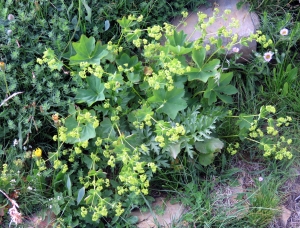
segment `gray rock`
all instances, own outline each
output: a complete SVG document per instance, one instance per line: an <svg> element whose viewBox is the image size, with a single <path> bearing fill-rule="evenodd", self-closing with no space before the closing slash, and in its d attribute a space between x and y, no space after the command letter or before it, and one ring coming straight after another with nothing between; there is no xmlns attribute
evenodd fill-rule
<svg viewBox="0 0 300 228"><path fill-rule="evenodd" d="M245 37L249 37L249 35L254 33L259 26L259 19L257 13L249 13L249 5L245 4L238 11L236 5L240 0L209 0L212 7L203 6L199 7L198 12L202 12L208 15L208 18L212 16L215 6L220 10L219 16L223 14L224 10L228 9L231 10L231 13L227 15L228 21L224 20L222 17L218 17L212 25L207 28L207 34L206 39L212 36L216 36L216 32L223 26L228 27L232 17L238 20L240 24L240 28L231 28L233 35L235 32L238 36L238 39ZM177 27L177 31L184 31L187 35L189 41L194 41L201 37L201 33L197 29L195 32L195 27L198 21L197 12L189 12L189 16L185 19L186 25L181 24ZM256 41L248 42L249 47L238 45L235 46L243 53L241 60L246 60L250 58L252 50L256 50ZM170 23L177 26L183 18L176 18ZM223 38L223 45L227 45L229 41L228 38ZM234 54L232 50L228 50L228 55ZM209 43L208 39L203 42L208 45Z"/></svg>

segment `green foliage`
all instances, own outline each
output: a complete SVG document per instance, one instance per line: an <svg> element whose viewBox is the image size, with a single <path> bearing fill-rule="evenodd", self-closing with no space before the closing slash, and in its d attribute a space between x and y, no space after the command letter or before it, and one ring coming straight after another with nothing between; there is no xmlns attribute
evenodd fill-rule
<svg viewBox="0 0 300 228"><path fill-rule="evenodd" d="M234 102L234 96L238 91L232 83L237 75L216 55L231 49L234 45L255 39L265 48L270 47L276 51L276 44L260 33L238 41L235 35L229 37L233 40L223 48L220 37L211 39L211 46L204 44L205 28L210 22L204 21L205 15L199 14L203 37L195 42L186 42L186 35L168 24L161 25L167 18L179 15L185 7L206 2L191 1L187 4L182 1L120 1L116 3L99 1L38 1L30 3L9 0L0 2L1 61L0 66L1 94L0 122L3 129L0 133L1 142L0 149L1 163L0 189L9 194L19 188L23 197L19 202L21 211L27 214L40 209L40 205L50 208L57 217L54 226L85 227L132 226L138 219L129 215L132 209L152 199L150 185L158 170L161 174L171 168L184 173L188 163L194 164L199 174L212 166L223 150L228 132L219 130L224 126L228 126L227 105ZM272 111L270 106L264 106L258 116L240 114L234 127L241 140L249 139L258 143L266 156L274 155L276 159L290 158L292 154L289 150L292 140L284 138L279 128L290 123L290 118L265 118ZM250 71L270 76L264 83L282 95L288 95L293 88L299 67L279 51L275 53L276 67L269 67L261 55L257 55L256 66L250 66ZM184 190L191 196L184 198L184 204L191 206L196 203L196 209L205 208L193 214L199 218L199 224L206 223L205 213L210 213L210 200L206 200L209 188L204 182L200 192L198 185L189 181ZM298 40L298 25L296 24L286 49L292 51ZM237 152L240 143L228 145L227 150L232 154ZM1 197L0 208L7 204L7 198ZM227 30L223 29L217 32L228 36ZM9 13L15 14L14 19L6 19ZM175 163L180 159L186 162L182 166ZM207 57L207 52L211 47L214 52ZM276 29L281 29L286 24L278 24ZM259 122L265 128L259 132ZM278 43L287 41L280 36ZM264 129L267 137L260 136ZM222 155L222 171L225 162ZM229 61L234 67L239 65ZM292 19L286 15L286 21Z"/></svg>
<svg viewBox="0 0 300 228"><path fill-rule="evenodd" d="M83 35L78 42L74 43L72 43L72 45L76 54L76 55L70 57L70 64L73 65L82 62L86 62L90 64L99 64L101 59L107 55L109 53L105 50L107 46L102 46L99 41L98 41L95 46L95 40L93 37L87 38L87 37Z"/></svg>
<svg viewBox="0 0 300 228"><path fill-rule="evenodd" d="M103 91L104 91L104 84L101 84L101 80L95 76L91 76L87 78L87 82L88 88L86 89L79 89L75 99L77 103L81 103L85 102L90 106L94 103L98 101L102 101L106 99L105 98Z"/></svg>
<svg viewBox="0 0 300 228"><path fill-rule="evenodd" d="M71 74L74 78L81 78L83 87L76 91L75 102L81 106L70 105L69 115L57 121L58 134L53 137L58 143L58 150L51 153L49 159L59 177L52 184L56 192L60 185L60 179L67 183L64 187L64 197L70 197L66 211L74 208L75 196L81 213L75 216L72 222L76 222L76 219L83 220L88 223L97 224L106 217L110 218L110 224L118 223L121 213L126 217L133 205L142 203L141 195L147 195L150 181L157 169L161 169L169 166L171 161L179 156L197 157L200 164L206 166L212 163L216 155L221 152L224 144L216 135L215 124L224 118L224 108L214 108L217 98L210 100L205 97L206 90L215 91L221 98L221 93L225 93L228 97L236 92L229 84L232 78L232 73L220 73L218 58L207 61L204 51L201 62L198 61L197 49L203 50L198 42L196 46L191 42L186 50L180 47L185 45L185 37L182 33L170 32L171 27L167 27L169 34L164 45L157 42L148 43L143 41L144 49L142 55L146 58L140 59L136 56L131 56L118 44L109 43L101 47L101 57L96 61L92 60L97 47L93 38L88 38L82 34L79 42L72 45L75 50L74 55L69 57ZM129 30L136 19L130 16L119 21L122 27L124 37L131 33L137 35L132 41L135 45L141 34ZM189 81L191 65L187 58L193 58L200 70L204 69L206 80L195 78ZM204 94L197 94L197 100L193 97L194 89L192 84L195 80L205 89ZM156 26L148 29L148 36L162 37L159 32L163 29ZM149 55L148 51L164 53L161 57ZM44 57L40 62L49 64L52 60ZM218 84L210 85L210 79L218 80ZM57 204L55 213L60 212L61 205ZM70 182L78 184L71 187ZM173 49L173 44L179 48ZM189 55L186 59L182 55Z"/></svg>

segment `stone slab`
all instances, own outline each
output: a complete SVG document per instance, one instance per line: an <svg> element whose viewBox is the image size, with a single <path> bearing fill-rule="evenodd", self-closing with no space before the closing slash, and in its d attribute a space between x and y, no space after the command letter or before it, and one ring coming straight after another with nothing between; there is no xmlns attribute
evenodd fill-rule
<svg viewBox="0 0 300 228"><path fill-rule="evenodd" d="M223 26L227 27L231 21L230 19L233 18L237 19L240 23L240 28L232 28L232 32L238 34L239 39L243 37L247 37L251 34L255 33L259 26L260 25L257 13L249 12L249 5L245 4L238 11L236 5L240 0L208 0L209 4L213 7L200 6L197 11L205 13L209 17L213 15L214 8L217 7L220 11L219 15L222 15L225 10L227 9L231 10L231 14L227 15L228 19L227 21L220 17L216 19L215 23L207 28L208 33L207 37L216 36L217 30ZM189 41L193 41L198 39L201 35L200 31L195 31L195 27L198 21L197 12L189 12L189 16L184 21L188 24L185 26L182 24L177 27L177 31L184 31L187 35ZM249 59L253 50L256 50L256 42L254 41L250 43L248 47L237 45L235 46L243 53L242 57L246 60ZM174 19L170 24L177 26L183 18L179 17ZM223 44L227 44L229 39L223 38ZM232 50L229 50L228 55L233 54ZM203 42L209 44L208 39Z"/></svg>

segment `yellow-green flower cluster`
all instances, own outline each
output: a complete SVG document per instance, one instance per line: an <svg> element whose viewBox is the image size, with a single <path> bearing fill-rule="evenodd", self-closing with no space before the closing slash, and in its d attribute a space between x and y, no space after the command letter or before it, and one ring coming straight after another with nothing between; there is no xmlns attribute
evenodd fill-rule
<svg viewBox="0 0 300 228"><path fill-rule="evenodd" d="M106 209L105 201L103 200L101 200L99 204L93 208L92 222L93 221L97 221L101 218L99 217L103 217L107 216L108 212L107 207Z"/></svg>
<svg viewBox="0 0 300 228"><path fill-rule="evenodd" d="M240 27L239 20L235 18L231 18L231 23L229 25L230 28L239 28Z"/></svg>
<svg viewBox="0 0 300 228"><path fill-rule="evenodd" d="M43 52L43 56L42 59L38 58L37 57L37 62L41 65L45 63L47 63L51 71L56 70L61 70L63 65L63 63L59 60L57 58L53 50L51 49L47 49L47 50Z"/></svg>
<svg viewBox="0 0 300 228"><path fill-rule="evenodd" d="M133 21L137 20L135 21L140 22L143 20L143 15L141 15L138 17L137 17L134 15L130 14L128 17L128 20Z"/></svg>
<svg viewBox="0 0 300 228"><path fill-rule="evenodd" d="M115 91L119 89L121 85L120 86L120 82L116 81L117 80L110 79L108 82L104 83L104 86L106 89Z"/></svg>
<svg viewBox="0 0 300 228"><path fill-rule="evenodd" d="M183 136L185 133L185 129L181 124L180 126L177 122L176 125L176 126L170 129L166 132L166 136L167 136L169 141L174 142L178 141L180 136Z"/></svg>
<svg viewBox="0 0 300 228"><path fill-rule="evenodd" d="M151 126L152 125L152 121L151 123L153 113L151 114L147 114L144 119L145 120L139 121L135 121L133 122L133 126L140 129L144 129L146 123L147 126Z"/></svg>
<svg viewBox="0 0 300 228"><path fill-rule="evenodd" d="M274 42L270 39L267 39L265 35L262 35L262 33L259 29L256 33L251 35L250 38L254 39L259 43L265 48L266 48L272 45L273 43Z"/></svg>
<svg viewBox="0 0 300 228"><path fill-rule="evenodd" d="M276 113L276 108L274 106L268 105L266 106L265 107L267 112L275 114L273 113Z"/></svg>
<svg viewBox="0 0 300 228"><path fill-rule="evenodd" d="M118 55L118 53L122 52L123 48L124 47L119 47L119 45L115 44L113 44L110 40L107 44L107 50L111 51L114 55Z"/></svg>
<svg viewBox="0 0 300 228"><path fill-rule="evenodd" d="M286 126L290 126L289 125L292 120L293 119L289 116L285 117L287 118L281 117L277 119L277 123L276 125L277 127L281 127L282 125Z"/></svg>
<svg viewBox="0 0 300 228"><path fill-rule="evenodd" d="M239 146L240 146L238 142L237 142L233 144L229 144L229 146L227 148L227 152L228 152L232 155L236 154L238 151Z"/></svg>
<svg viewBox="0 0 300 228"><path fill-rule="evenodd" d="M151 43L144 46L144 56L148 59L156 58L157 54L158 56L160 51L159 52L160 44L158 43Z"/></svg>
<svg viewBox="0 0 300 228"><path fill-rule="evenodd" d="M157 168L158 167L154 164L156 163L151 162L149 164L148 162L148 167L150 167L153 173L155 173Z"/></svg>
<svg viewBox="0 0 300 228"><path fill-rule="evenodd" d="M115 157L111 155L107 163L107 164L113 168L114 166L115 168Z"/></svg>
<svg viewBox="0 0 300 228"><path fill-rule="evenodd" d="M291 159L293 155L292 154L287 148L287 147L283 145L288 145L292 143L291 139L286 140L282 135L277 143L271 144L262 144L264 152L264 156L267 157L274 155L275 159L280 160L281 160L284 158Z"/></svg>
<svg viewBox="0 0 300 228"><path fill-rule="evenodd" d="M266 115L271 114L275 114L276 110L274 106L269 106L262 107L258 118L259 119L267 120L265 121L269 124L263 126L263 128L258 128L258 120L254 120L251 124L249 131L249 135L252 139L251 140L255 142L259 143L264 152L264 157L272 156L276 159L281 160L284 158L288 158L288 159L292 158L292 153L288 149L289 145L292 143L292 139L287 139L283 136L280 136L279 127L288 126L292 119L292 118L288 116L285 118L280 116L277 120L272 118L266 118ZM260 137L260 142L255 140L258 140Z"/></svg>
<svg viewBox="0 0 300 228"><path fill-rule="evenodd" d="M159 135L155 137L155 141L158 142L160 147L164 147L165 145L165 138L161 135Z"/></svg>
<svg viewBox="0 0 300 228"><path fill-rule="evenodd" d="M103 68L100 65L96 64L91 64L87 62L81 62L80 65L80 69L81 69L78 73L78 75L82 78L86 78L88 74L89 75L93 75L101 79L104 72Z"/></svg>
<svg viewBox="0 0 300 228"><path fill-rule="evenodd" d="M178 75L183 75L186 71L186 67L182 66L181 62L177 59L175 58L168 62L165 62L164 61L164 52L160 52L160 58L162 62L164 62L164 69L159 70L157 73L153 72L150 76L144 77L144 80L148 82L149 86L151 87L155 90L157 90L161 88L166 87L168 91L171 91L174 87L173 75L177 74Z"/></svg>
<svg viewBox="0 0 300 228"><path fill-rule="evenodd" d="M162 31L163 31L162 27L158 25L153 25L155 26L150 27L147 29L148 33L148 36L154 38L155 40L159 40L162 36Z"/></svg>
<svg viewBox="0 0 300 228"><path fill-rule="evenodd" d="M77 117L78 127L73 128L72 130L68 132L68 129L64 126L60 126L58 129L58 136L56 135L52 138L57 141L57 137L61 142L63 142L67 141L68 137L76 138L80 138L80 135L82 131L82 127L79 125L82 124L92 123L93 128L97 128L99 125L99 121L96 116L93 116L90 112L86 111L82 112L78 112L77 114ZM80 147L85 148L88 146L88 141L83 141L78 144L78 146L82 146Z"/></svg>
<svg viewBox="0 0 300 228"><path fill-rule="evenodd" d="M163 26L164 33L168 36L172 36L174 34L175 28L173 25L166 23L164 23L164 28Z"/></svg>
<svg viewBox="0 0 300 228"><path fill-rule="evenodd" d="M183 18L187 18L188 16L188 12L186 11L182 11L181 14L183 17Z"/></svg>
<svg viewBox="0 0 300 228"><path fill-rule="evenodd" d="M41 159L37 159L36 162L36 164L40 172L46 170L46 164L45 160Z"/></svg>
<svg viewBox="0 0 300 228"><path fill-rule="evenodd" d="M7 173L8 171L8 166L5 162L2 167L3 167L1 174L1 182L4 183L8 181Z"/></svg>
<svg viewBox="0 0 300 228"><path fill-rule="evenodd" d="M122 204L119 202L117 205L115 210L116 216L119 216L123 214L124 210L122 207Z"/></svg>

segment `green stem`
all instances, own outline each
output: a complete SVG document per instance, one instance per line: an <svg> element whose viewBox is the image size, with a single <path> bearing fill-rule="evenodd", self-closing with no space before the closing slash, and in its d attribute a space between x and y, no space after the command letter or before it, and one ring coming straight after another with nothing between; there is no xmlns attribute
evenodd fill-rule
<svg viewBox="0 0 300 228"><path fill-rule="evenodd" d="M6 88L6 93L10 95L10 93L8 89L8 83L7 85L6 75L4 71L3 72L4 80Z"/></svg>
<svg viewBox="0 0 300 228"><path fill-rule="evenodd" d="M61 59L61 57L69 46L75 35L77 28L78 28L81 21L81 2L82 1L78 0L79 7L78 8L78 21L75 28L74 27L74 31L66 46L62 52L61 51L61 55L59 59Z"/></svg>

